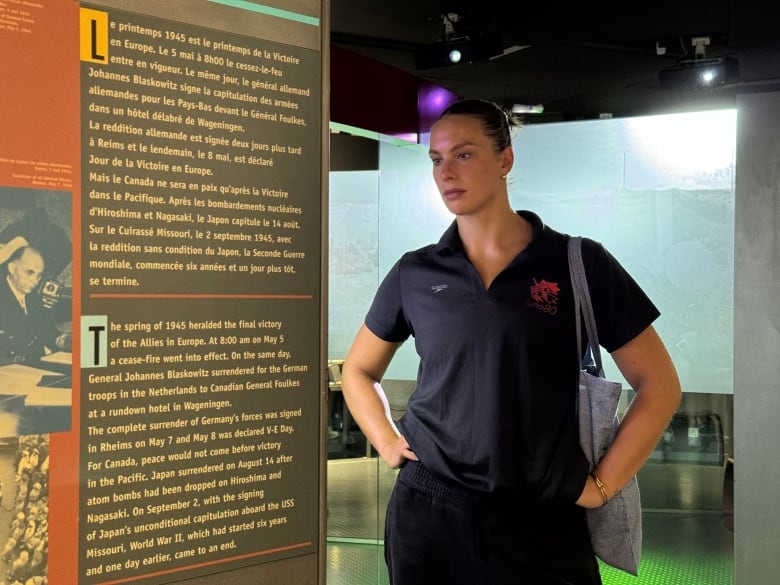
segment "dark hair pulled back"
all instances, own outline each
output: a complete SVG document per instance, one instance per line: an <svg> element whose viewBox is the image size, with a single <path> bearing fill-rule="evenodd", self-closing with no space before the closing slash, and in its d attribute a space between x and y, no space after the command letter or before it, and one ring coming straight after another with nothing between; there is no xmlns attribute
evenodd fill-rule
<svg viewBox="0 0 780 585"><path fill-rule="evenodd" d="M477 99L466 99L452 104L444 110L438 119L440 120L449 116L458 115L470 116L479 120L482 125L486 136L490 138L496 151L499 152L510 146L512 137L511 128L519 124L513 121L508 112L500 105L492 101Z"/></svg>

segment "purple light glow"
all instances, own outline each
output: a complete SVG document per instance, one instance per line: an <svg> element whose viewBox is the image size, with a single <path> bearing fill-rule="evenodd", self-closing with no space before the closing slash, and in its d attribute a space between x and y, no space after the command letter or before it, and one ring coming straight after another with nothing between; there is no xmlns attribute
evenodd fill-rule
<svg viewBox="0 0 780 585"><path fill-rule="evenodd" d="M428 131L444 109L461 98L457 95L439 86L421 81L418 96L419 128L420 134Z"/></svg>
<svg viewBox="0 0 780 585"><path fill-rule="evenodd" d="M418 133L397 133L392 135L394 137L401 140L415 144L418 143L419 137Z"/></svg>

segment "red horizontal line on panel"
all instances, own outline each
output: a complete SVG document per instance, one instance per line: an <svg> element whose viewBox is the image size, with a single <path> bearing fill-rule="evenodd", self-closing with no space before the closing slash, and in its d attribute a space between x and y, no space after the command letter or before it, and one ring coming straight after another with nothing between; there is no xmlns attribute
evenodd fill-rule
<svg viewBox="0 0 780 585"><path fill-rule="evenodd" d="M170 294L162 293L91 293L88 298L95 299L101 298L120 299L313 299L313 295L309 294L207 294L185 293L174 293Z"/></svg>

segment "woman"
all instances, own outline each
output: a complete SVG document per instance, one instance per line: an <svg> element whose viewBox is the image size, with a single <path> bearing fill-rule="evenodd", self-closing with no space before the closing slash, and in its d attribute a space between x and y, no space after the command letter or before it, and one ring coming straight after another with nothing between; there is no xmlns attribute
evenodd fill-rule
<svg viewBox="0 0 780 585"><path fill-rule="evenodd" d="M499 105L479 100L467 100L451 105L431 128L430 153L436 185L455 220L438 243L404 255L385 278L343 365L342 386L350 411L386 464L401 468L387 510L385 548L391 584L601 584L584 519L584 508L602 506L604 499L579 445L574 405L579 365L576 355L575 320L566 249L568 237L544 225L533 212L511 210L505 181L514 163L510 119ZM594 471L610 498L635 474L655 447L680 400L680 386L672 363L652 324L659 312L619 264L598 243L585 238L582 248L600 339L636 393L613 445ZM380 381L398 346L412 335L420 358L417 386L397 427L391 419Z"/></svg>

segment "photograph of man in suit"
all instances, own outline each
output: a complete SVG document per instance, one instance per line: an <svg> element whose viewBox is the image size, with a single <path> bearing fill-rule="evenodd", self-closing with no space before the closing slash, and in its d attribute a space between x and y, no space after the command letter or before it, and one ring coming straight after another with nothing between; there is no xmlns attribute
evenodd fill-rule
<svg viewBox="0 0 780 585"><path fill-rule="evenodd" d="M72 210L70 193L0 187L0 438L66 431L71 428L72 396L72 356L71 352L72 314L72 244L70 223Z"/></svg>
<svg viewBox="0 0 780 585"><path fill-rule="evenodd" d="M70 351L70 334L59 332L52 321L51 308L44 303L45 296L32 294L41 282L46 266L46 261L40 250L26 243L25 238L17 237L6 245L3 252L8 253L5 282L0 283L0 364L16 363L36 365L43 355L57 351Z"/></svg>

